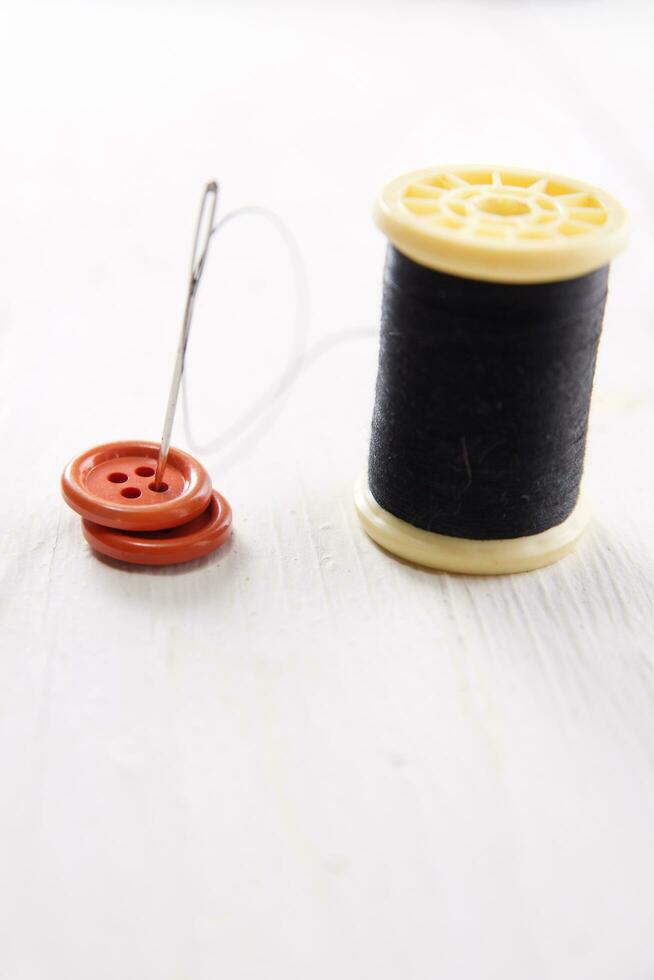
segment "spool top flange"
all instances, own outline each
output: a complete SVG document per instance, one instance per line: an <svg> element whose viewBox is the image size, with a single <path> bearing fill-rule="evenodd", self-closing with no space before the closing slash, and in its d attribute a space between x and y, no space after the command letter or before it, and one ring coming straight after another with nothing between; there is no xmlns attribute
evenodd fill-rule
<svg viewBox="0 0 654 980"><path fill-rule="evenodd" d="M375 206L376 223L399 251L421 265L463 277L509 283L534 283L556 281L581 276L603 266L624 246L628 232L625 209L611 195L589 184L544 172L504 166L463 166L455 165L419 170L396 178L384 187Z"/></svg>

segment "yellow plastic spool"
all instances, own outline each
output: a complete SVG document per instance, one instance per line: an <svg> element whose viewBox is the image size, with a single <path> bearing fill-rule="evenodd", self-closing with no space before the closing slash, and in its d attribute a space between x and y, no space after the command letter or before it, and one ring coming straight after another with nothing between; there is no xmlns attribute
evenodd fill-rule
<svg viewBox="0 0 654 980"><path fill-rule="evenodd" d="M422 266L465 278L514 284L552 282L578 277L607 265L625 244L627 236L626 212L612 196L589 184L557 175L521 168L498 166L447 166L411 172L390 182L382 191L375 206L375 221L396 249ZM589 512L581 498L572 514L561 524L535 535L503 540L475 540L451 537L416 528L379 507L363 478L355 490L355 503L364 527L370 537L387 550L404 559L440 570L471 574L498 574L527 571L552 563L572 550L586 527Z"/></svg>

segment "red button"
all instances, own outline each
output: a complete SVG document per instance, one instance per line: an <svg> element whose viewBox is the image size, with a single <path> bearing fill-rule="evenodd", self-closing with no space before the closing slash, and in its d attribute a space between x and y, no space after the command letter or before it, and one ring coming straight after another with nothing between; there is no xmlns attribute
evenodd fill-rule
<svg viewBox="0 0 654 980"><path fill-rule="evenodd" d="M72 460L63 472L61 483L63 497L70 506L85 519L108 527L133 531L151 531L175 527L192 520L207 508L211 495L211 480L203 466L190 455L180 450L171 448L163 478L163 489L154 489L154 477L159 448L157 442L119 441L95 447Z"/></svg>
<svg viewBox="0 0 654 980"><path fill-rule="evenodd" d="M210 503L203 513L184 525L161 531L130 532L112 529L87 520L82 521L84 536L93 549L112 558L131 563L149 565L168 565L192 560L212 552L222 544L229 535L232 517L231 506L218 492L213 491Z"/></svg>

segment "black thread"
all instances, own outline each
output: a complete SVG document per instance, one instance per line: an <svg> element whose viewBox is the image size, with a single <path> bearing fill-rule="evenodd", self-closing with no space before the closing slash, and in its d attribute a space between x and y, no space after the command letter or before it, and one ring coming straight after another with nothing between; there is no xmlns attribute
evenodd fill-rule
<svg viewBox="0 0 654 980"><path fill-rule="evenodd" d="M466 279L422 267L389 245L385 267L379 364L369 461L369 488L381 507L418 528L462 538L503 539L539 533L562 522L575 509L583 466L589 404L607 289L608 265L579 278L552 283L513 285Z"/></svg>

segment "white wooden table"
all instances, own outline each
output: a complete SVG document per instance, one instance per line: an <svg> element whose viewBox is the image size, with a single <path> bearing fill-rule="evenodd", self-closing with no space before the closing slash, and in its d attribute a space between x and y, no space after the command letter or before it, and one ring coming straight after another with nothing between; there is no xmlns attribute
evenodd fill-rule
<svg viewBox="0 0 654 980"><path fill-rule="evenodd" d="M2 479L0 710L0 978L6 980L647 980L654 976L654 670L652 588L653 152L652 6L633 3L139 3L36 4L30 0L0 9L0 347ZM392 560L367 540L352 510L351 486L365 463L376 363L375 341L352 341L312 364L254 442L230 457L203 459L236 513L233 542L214 556L180 569L132 569L93 557L58 492L59 473L70 456L110 438L158 438L182 305L195 208L205 178L222 180L225 208L252 202L277 209L293 227L305 256L312 293L311 341L377 322L384 243L370 221L370 204L383 181L422 164L494 160L555 170L604 185L632 211L632 246L614 267L594 400L586 484L596 517L578 552L553 568L521 576L485 580L431 574ZM291 279L272 232L245 220L216 242L189 349L194 417L200 438L208 438L235 417L283 364L290 343Z"/></svg>

